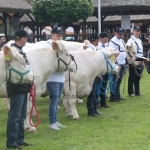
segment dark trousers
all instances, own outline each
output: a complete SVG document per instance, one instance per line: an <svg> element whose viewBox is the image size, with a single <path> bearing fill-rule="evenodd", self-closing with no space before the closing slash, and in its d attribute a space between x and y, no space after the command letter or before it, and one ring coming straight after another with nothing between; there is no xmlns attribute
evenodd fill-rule
<svg viewBox="0 0 150 150"><path fill-rule="evenodd" d="M100 91L100 95L101 101L100 102L101 106L106 105L106 89L109 76L109 75L107 72L106 74L102 76L104 81L100 81L102 82L100 89L101 93Z"/></svg>
<svg viewBox="0 0 150 150"><path fill-rule="evenodd" d="M88 114L92 114L96 112L96 98L95 100L96 96L96 81L97 83L96 79L93 84L92 89L87 99L87 106Z"/></svg>
<svg viewBox="0 0 150 150"><path fill-rule="evenodd" d="M139 84L140 86L140 81L141 77L136 75L134 67L130 64L129 65L129 70L128 85L128 93L129 95L132 94L136 93L134 94L139 95L140 93L140 89ZM138 74L141 74L142 72L142 64L140 64L140 65L136 67L136 70ZM134 85L134 90L133 88Z"/></svg>
<svg viewBox="0 0 150 150"><path fill-rule="evenodd" d="M19 94L21 95L12 96L10 99L10 109L8 114L7 129L7 134L6 132L7 138L6 145L9 146L14 146L18 144L23 144L24 142L24 120L26 119L27 105L27 94Z"/></svg>

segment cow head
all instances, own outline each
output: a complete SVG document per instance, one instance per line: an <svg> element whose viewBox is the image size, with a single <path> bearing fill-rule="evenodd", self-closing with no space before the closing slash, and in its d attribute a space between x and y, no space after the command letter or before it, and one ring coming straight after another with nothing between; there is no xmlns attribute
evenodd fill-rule
<svg viewBox="0 0 150 150"><path fill-rule="evenodd" d="M3 48L3 65L1 69L3 68L3 74L2 74L4 81L0 82L3 83L6 79L7 81L10 77L10 82L14 83L18 83L22 80L21 84L22 83L30 83L33 79L33 75L29 70L29 69L26 65L25 61L23 57L16 49L17 48L11 47L9 47L5 45ZM4 65L4 59L6 63ZM10 76L11 73L11 78Z"/></svg>
<svg viewBox="0 0 150 150"><path fill-rule="evenodd" d="M119 55L120 53L117 51L115 51L117 50L110 47L108 47L100 51L104 52L103 53L103 55L105 55L104 57L106 61L107 72L111 72L115 74L117 74L119 70L119 68L117 64L115 64L116 59ZM106 56L106 59L105 57Z"/></svg>
<svg viewBox="0 0 150 150"><path fill-rule="evenodd" d="M126 44L126 50L127 56L127 60L129 64L133 64L134 66L138 66L139 65L139 61L132 61L131 58L135 58L137 54L136 50L133 43L129 43L131 44Z"/></svg>
<svg viewBox="0 0 150 150"><path fill-rule="evenodd" d="M75 69L75 65L73 61L71 60L73 60L73 56L71 56L69 52L66 48L62 41L53 41L52 44L52 48L56 53L58 61L58 71L66 71L66 70L70 71L74 71Z"/></svg>

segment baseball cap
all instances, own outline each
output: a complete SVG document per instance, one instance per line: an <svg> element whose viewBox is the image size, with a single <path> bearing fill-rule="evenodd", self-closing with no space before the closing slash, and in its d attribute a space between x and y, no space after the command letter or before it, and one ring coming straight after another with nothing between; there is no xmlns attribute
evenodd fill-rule
<svg viewBox="0 0 150 150"><path fill-rule="evenodd" d="M58 34L63 34L63 32L61 28L57 26L56 26L52 29L52 33L51 31L52 35L53 33Z"/></svg>
<svg viewBox="0 0 150 150"><path fill-rule="evenodd" d="M119 33L124 33L124 29L120 27L116 28L116 31L114 32Z"/></svg>
<svg viewBox="0 0 150 150"><path fill-rule="evenodd" d="M141 31L141 30L139 26L134 26L133 30Z"/></svg>
<svg viewBox="0 0 150 150"><path fill-rule="evenodd" d="M14 37L15 35L17 39L18 38L27 37L27 33L24 29L20 29L18 30L14 33Z"/></svg>
<svg viewBox="0 0 150 150"><path fill-rule="evenodd" d="M99 37L97 33L93 33L91 34L90 35L89 39L90 41L94 41L98 39L99 39Z"/></svg>
<svg viewBox="0 0 150 150"><path fill-rule="evenodd" d="M104 32L101 32L99 35L99 38L103 38L108 37L109 39L110 35L109 37L108 33Z"/></svg>

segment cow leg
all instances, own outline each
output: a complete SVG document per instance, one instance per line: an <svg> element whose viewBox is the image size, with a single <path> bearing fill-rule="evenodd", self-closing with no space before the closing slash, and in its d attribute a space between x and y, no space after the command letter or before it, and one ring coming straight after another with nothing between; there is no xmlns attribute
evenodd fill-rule
<svg viewBox="0 0 150 150"><path fill-rule="evenodd" d="M73 117L73 119L79 119L78 113L76 109L76 95L74 94L71 95L70 93L70 96L67 97L69 105L68 104L69 108L67 106L67 108L71 110L71 113Z"/></svg>
<svg viewBox="0 0 150 150"><path fill-rule="evenodd" d="M5 105L5 109L9 110L10 108L10 99L8 98L3 98L4 103Z"/></svg>
<svg viewBox="0 0 150 150"><path fill-rule="evenodd" d="M66 94L63 99L63 102L64 108L66 112L66 116L69 117L71 116L72 118L72 113L69 105L70 105L67 99L67 98Z"/></svg>

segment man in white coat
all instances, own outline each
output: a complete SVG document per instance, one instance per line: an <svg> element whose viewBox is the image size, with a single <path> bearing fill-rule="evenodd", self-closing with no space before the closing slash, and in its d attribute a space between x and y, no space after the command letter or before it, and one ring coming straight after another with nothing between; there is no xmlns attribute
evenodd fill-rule
<svg viewBox="0 0 150 150"><path fill-rule="evenodd" d="M141 76L139 76L135 73L138 72L136 73L141 74L143 69L144 62L141 62L139 66L135 67L131 64L129 64L129 71L128 86L128 93L130 97L139 96L143 96L140 92L140 82ZM140 35L141 31L139 26L135 26L133 30L133 35L127 42L127 44L133 43L135 48L137 51L137 56L143 56L143 47L142 42L139 37ZM133 88L134 85L134 90ZM136 72L135 70L136 68Z"/></svg>
<svg viewBox="0 0 150 150"><path fill-rule="evenodd" d="M92 90L89 95L87 99L87 102L88 116L96 117L94 116L99 115L101 114L98 112L97 113L96 106L96 84L97 80L101 80L99 79L101 78L97 77L94 82L93 85ZM99 37L97 33L92 33L90 36L89 41L90 39L90 43L88 48L86 49L88 50L92 50L96 51L98 50L97 48L99 40Z"/></svg>
<svg viewBox="0 0 150 150"><path fill-rule="evenodd" d="M121 27L117 27L119 28L116 28L115 35L110 41L109 43L109 47L116 48L117 48L118 52L120 52L120 55L117 57L116 62L118 65L119 67L120 65L120 70L118 76L119 74L118 80L117 77L114 73L112 76L113 76L113 83L111 85L111 89L110 94L111 92L110 101L113 102L119 102L121 100L125 100L121 97L120 92L120 87L122 80L123 77L125 72L126 66L126 58L125 43L123 39L122 40L122 36L124 32L124 31Z"/></svg>

